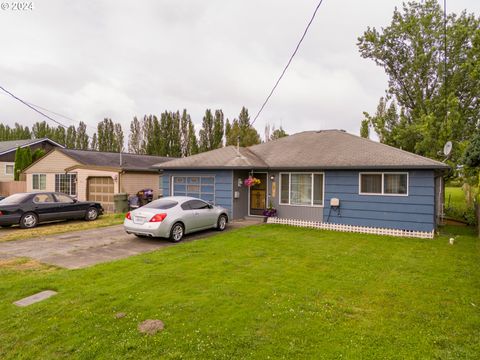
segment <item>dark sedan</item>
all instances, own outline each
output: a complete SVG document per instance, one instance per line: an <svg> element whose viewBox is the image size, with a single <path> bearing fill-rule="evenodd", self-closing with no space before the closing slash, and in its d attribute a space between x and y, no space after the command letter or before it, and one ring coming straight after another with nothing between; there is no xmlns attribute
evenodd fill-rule
<svg viewBox="0 0 480 360"><path fill-rule="evenodd" d="M18 224L22 228L32 228L43 222L74 219L84 219L88 221L96 220L99 215L103 214L103 209L100 203L92 202L80 202L63 193L41 192L36 193L20 193L12 195L0 201L0 227L7 227Z"/></svg>

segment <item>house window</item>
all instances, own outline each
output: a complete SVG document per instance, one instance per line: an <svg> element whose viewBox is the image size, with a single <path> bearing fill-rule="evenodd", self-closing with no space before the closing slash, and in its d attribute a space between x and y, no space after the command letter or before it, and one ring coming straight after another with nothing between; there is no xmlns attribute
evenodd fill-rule
<svg viewBox="0 0 480 360"><path fill-rule="evenodd" d="M55 177L55 192L59 192L74 196L76 195L76 174L56 174Z"/></svg>
<svg viewBox="0 0 480 360"><path fill-rule="evenodd" d="M324 177L323 173L280 173L280 204L286 205L309 206L323 206L324 181Z"/></svg>
<svg viewBox="0 0 480 360"><path fill-rule="evenodd" d="M32 177L32 189L35 190L46 190L46 174L33 174Z"/></svg>
<svg viewBox="0 0 480 360"><path fill-rule="evenodd" d="M359 188L359 193L366 195L408 195L408 173L360 173Z"/></svg>
<svg viewBox="0 0 480 360"><path fill-rule="evenodd" d="M174 176L172 182L172 188L173 186L172 194L175 196L189 196L199 198L206 201L214 202L215 198L215 193L214 176Z"/></svg>
<svg viewBox="0 0 480 360"><path fill-rule="evenodd" d="M5 174L8 175L14 175L14 164L6 164L5 167Z"/></svg>

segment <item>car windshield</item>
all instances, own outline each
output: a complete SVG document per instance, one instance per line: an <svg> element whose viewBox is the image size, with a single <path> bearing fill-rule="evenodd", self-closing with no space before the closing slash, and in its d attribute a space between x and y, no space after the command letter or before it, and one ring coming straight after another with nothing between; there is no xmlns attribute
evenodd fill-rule
<svg viewBox="0 0 480 360"><path fill-rule="evenodd" d="M172 208L178 204L178 202L176 201L163 199L159 199L151 202L142 207L145 208L151 208L155 209L164 210Z"/></svg>
<svg viewBox="0 0 480 360"><path fill-rule="evenodd" d="M25 194L21 193L22 194L14 194L5 198L6 199L0 200L0 205L11 205L18 204L24 201L28 195L29 194Z"/></svg>

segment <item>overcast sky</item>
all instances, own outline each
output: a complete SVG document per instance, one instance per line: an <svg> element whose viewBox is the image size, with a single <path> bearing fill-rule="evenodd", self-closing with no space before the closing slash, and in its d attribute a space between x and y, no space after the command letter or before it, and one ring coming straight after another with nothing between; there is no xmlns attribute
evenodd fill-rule
<svg viewBox="0 0 480 360"><path fill-rule="evenodd" d="M205 108L223 109L225 116L231 119L237 116L242 106L246 106L253 118L285 65L315 8L318 0L237 0L206 0L80 1L34 0L34 11L0 10L0 84L27 101L87 123L90 134L105 116L123 124L125 133L133 116L187 108L199 130ZM360 57L356 45L357 39L368 26L382 27L389 24L394 7L401 5L402 1L384 0L324 0L306 38L283 80L255 125L262 135L266 123L283 127L289 133L317 129L340 128L358 134L363 111L374 112L379 98L384 94L386 78L381 68ZM0 122L11 125L18 122L29 126L44 119L5 94L0 92ZM480 12L480 0L449 0L449 11ZM66 125L78 123L56 117Z"/></svg>

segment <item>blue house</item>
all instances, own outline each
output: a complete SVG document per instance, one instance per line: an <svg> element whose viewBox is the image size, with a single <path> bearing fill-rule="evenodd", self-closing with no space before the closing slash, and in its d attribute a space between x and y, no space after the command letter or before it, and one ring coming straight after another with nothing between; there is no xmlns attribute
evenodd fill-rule
<svg viewBox="0 0 480 360"><path fill-rule="evenodd" d="M227 208L231 219L239 219L249 216L262 216L266 208L276 208L278 218L376 228L431 232L435 229L442 211L444 195L443 176L449 167L443 163L353 135L341 130L324 130L303 132L269 142L245 148L230 146L191 156L166 162L155 166L163 171L163 195L187 195L201 198ZM245 180L251 178L257 179L256 184L247 187Z"/></svg>

